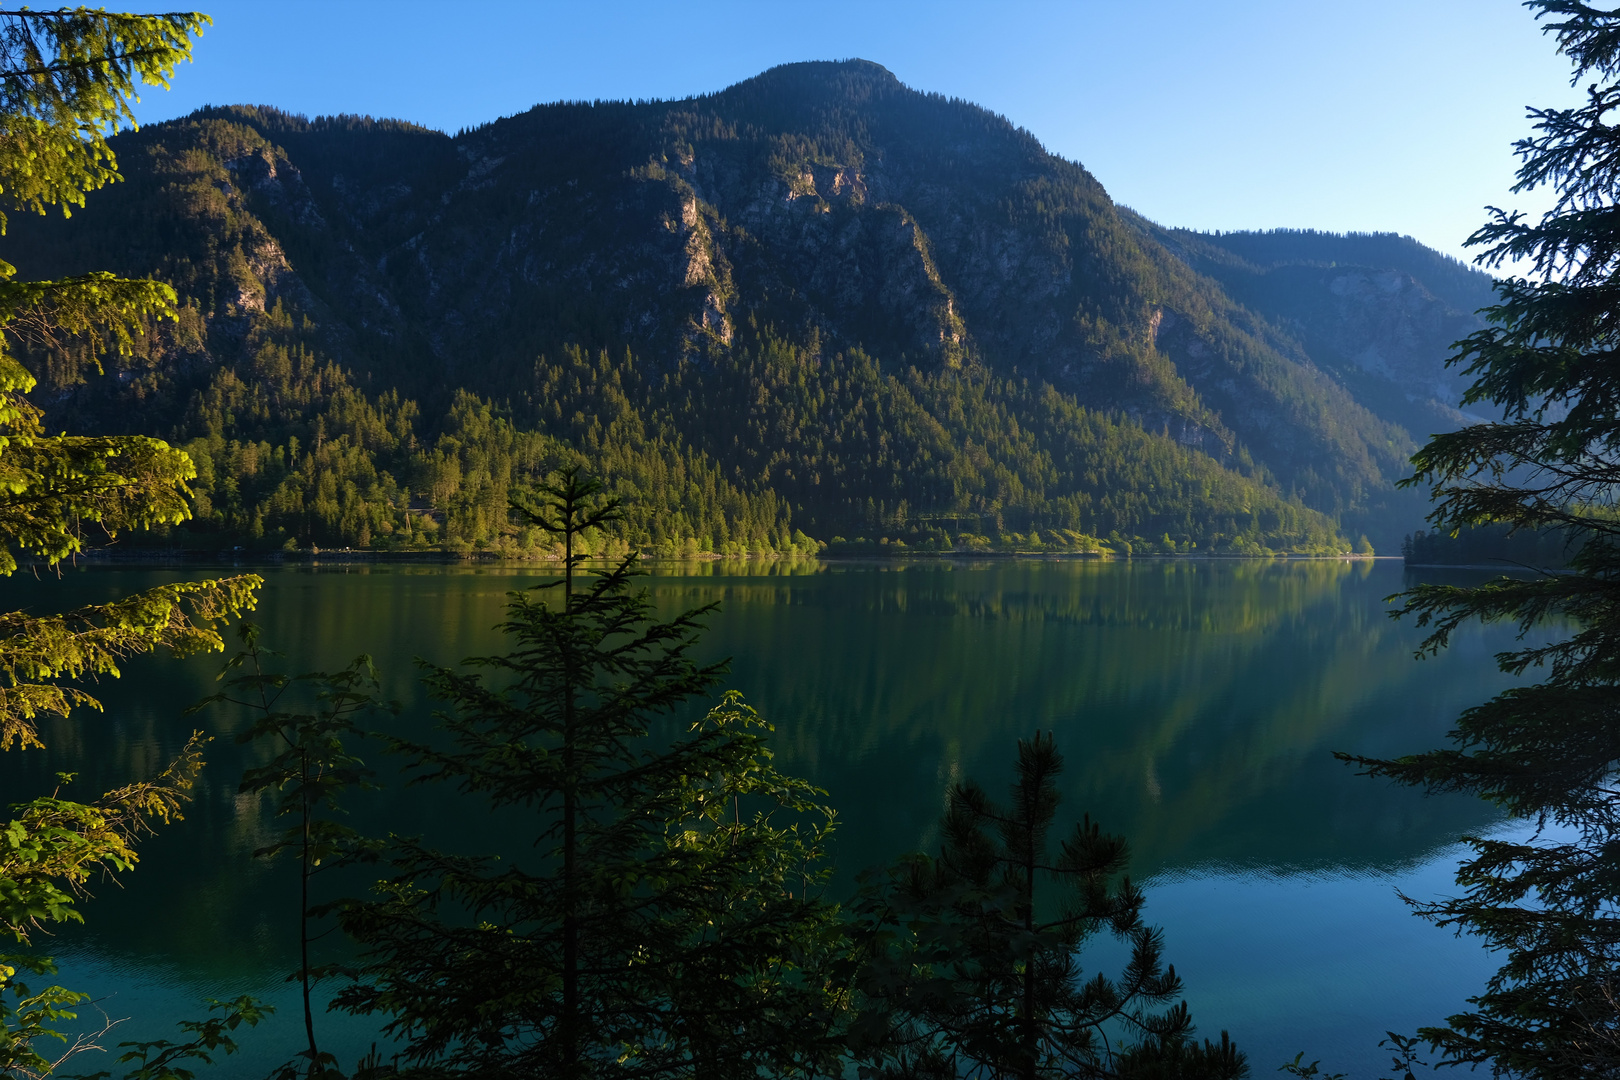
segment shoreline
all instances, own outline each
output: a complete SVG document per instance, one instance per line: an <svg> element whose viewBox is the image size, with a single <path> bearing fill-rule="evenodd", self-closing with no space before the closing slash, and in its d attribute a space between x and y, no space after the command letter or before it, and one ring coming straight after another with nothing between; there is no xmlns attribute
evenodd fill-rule
<svg viewBox="0 0 1620 1080"><path fill-rule="evenodd" d="M1112 553L1028 550L1005 551L852 552L806 555L761 555L723 556L710 552L686 556L641 555L642 562L662 564L680 563L863 562L912 562L916 561L1010 559L1103 562L1187 561L1223 562L1228 561L1323 561L1366 562L1401 560L1401 555L1336 554L1310 555L1283 552L1257 555L1234 553L1149 553L1122 555ZM398 552L344 549L257 552L233 550L92 549L64 559L63 563L180 565L208 563L265 564L371 563L432 565L561 563L559 558L551 555L528 558L506 556L492 552L460 553L424 551ZM19 568L48 566L43 560L20 557ZM1436 566L1410 568L1491 569L1495 567ZM592 558L591 563L607 563L610 559Z"/></svg>

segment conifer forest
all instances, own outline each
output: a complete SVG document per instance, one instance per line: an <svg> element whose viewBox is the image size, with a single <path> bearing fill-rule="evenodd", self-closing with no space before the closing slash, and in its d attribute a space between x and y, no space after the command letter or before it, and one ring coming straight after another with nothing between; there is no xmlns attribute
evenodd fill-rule
<svg viewBox="0 0 1620 1080"><path fill-rule="evenodd" d="M1554 66L1510 148L1513 178L1451 255L1395 231L1162 225L1021 122L866 59L795 59L682 96L564 97L510 111L487 87L550 76L546 60L502 61L520 39L586 66L631 53L668 11L493 4L479 30L414 0L298 14L309 48L273 56L285 15L234 0L213 13L0 4L0 1075L28 1080L527 1080L1241 1080L1403 1080L1458 1067L1529 1080L1620 1077L1620 435L1620 11L1588 0L1527 0L1490 15ZM729 22L689 65L883 32L899 57L966 32L1007 91L1091 67L1043 68L1056 30L1139 18L1104 6L961 5L789 25L787 9L698 7ZM397 115L294 107L327 86L400 94ZM195 79L212 94L273 84L287 98L152 111ZM1273 151L1233 113L1219 127L1261 175ZM404 113L434 98L482 110L459 128ZM1076 100L1064 112L1107 153L1110 113ZM1268 75L1235 62L1181 105ZM1254 19L1241 5L1180 5L1190 22ZM1278 111L1337 90L1277 84L1266 95ZM1380 13L1300 11L1290 33ZM1177 183L1220 193L1226 180L1189 163ZM326 32L351 58L317 73ZM994 69L1008 26L1028 45ZM1196 33L1164 33L1173 60Z"/></svg>

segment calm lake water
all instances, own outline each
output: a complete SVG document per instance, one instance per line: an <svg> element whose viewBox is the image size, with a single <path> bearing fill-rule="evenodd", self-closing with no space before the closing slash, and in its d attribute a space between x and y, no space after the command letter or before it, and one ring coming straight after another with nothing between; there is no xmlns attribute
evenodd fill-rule
<svg viewBox="0 0 1620 1080"><path fill-rule="evenodd" d="M1019 736L1050 729L1067 759L1062 815L1090 815L1132 841L1132 876L1147 885L1149 921L1161 926L1202 1035L1229 1029L1262 1078L1301 1049L1331 1070L1381 1076L1378 1039L1457 1012L1497 964L1477 946L1412 917L1395 892L1428 897L1449 890L1459 834L1496 827L1488 807L1467 798L1428 798L1353 775L1330 751L1391 755L1438 745L1459 712L1509 684L1490 657L1513 643L1510 627L1469 628L1441 658L1415 662L1416 628L1388 619L1383 598L1411 583L1397 562L1029 561L858 565L840 562L665 565L645 581L661 611L719 602L703 653L733 659L729 683L775 724L779 765L825 786L839 812L839 890L862 868L932 844L946 789L963 776L1004 791ZM283 974L294 966L297 901L292 868L249 859L276 829L261 804L235 792L252 750L232 743L240 718L180 711L215 688L218 657L132 661L123 680L97 686L108 712L45 726L48 750L0 755L0 805L48 791L57 770L78 771L84 797L159 769L197 725L215 734L208 770L188 817L145 845L141 866L84 906L88 924L40 943L63 962L62 984L96 991L124 1039L164 1037L205 998L257 993L281 1005L277 1017L242 1037L244 1052L208 1075L256 1076L299 1049L302 1023ZM503 647L494 630L509 591L541 580L534 567L308 566L270 568L256 620L291 670L340 667L359 651L375 655L387 693L406 705L398 724L421 727L431 707L415 681L414 656L446 664ZM40 581L21 575L0 584L4 607L49 611L219 570L79 567ZM359 827L408 833L452 829L477 838L490 827L481 806L428 815L416 790L388 793L353 817ZM347 1067L375 1036L355 1021L334 1017L324 1027ZM1083 962L1114 965L1118 953L1099 946Z"/></svg>

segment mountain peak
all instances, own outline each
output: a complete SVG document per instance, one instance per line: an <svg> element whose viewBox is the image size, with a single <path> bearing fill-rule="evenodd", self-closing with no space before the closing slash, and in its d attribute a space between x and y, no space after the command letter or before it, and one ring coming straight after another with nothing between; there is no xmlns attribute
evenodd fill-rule
<svg viewBox="0 0 1620 1080"><path fill-rule="evenodd" d="M900 96L921 96L906 86L888 69L874 62L858 58L835 61L806 61L779 65L716 93L699 99L718 109L759 109L773 113L791 113L835 107L858 107Z"/></svg>
<svg viewBox="0 0 1620 1080"><path fill-rule="evenodd" d="M47 278L107 267L170 280L196 314L185 341L154 344L149 366L175 440L199 438L187 402L280 372L274 349L304 348L438 419L404 441L451 437L467 419L447 413L462 391L507 411L511 422L574 446L599 446L592 419L615 409L655 446L683 447L680 467L733 484L828 536L923 535L1049 529L1150 538L1156 545L1332 547L1333 519L1382 543L1396 533L1390 479L1405 472L1410 426L1432 422L1406 396L1451 393L1429 376L1437 346L1467 333L1472 305L1444 308L1426 288L1451 280L1407 240L1299 235L1201 237L1163 230L1118 209L1084 168L1048 154L1029 133L974 103L910 89L879 63L858 59L784 64L710 95L678 101L556 102L454 137L363 116L307 119L263 107L222 109L119 139L131 182L101 196L69 223L18 223L16 262ZM116 424L129 411L111 383L104 399L62 396L74 408ZM436 473L403 449L392 474L428 491ZM1351 258L1410 276L1321 271ZM311 414L282 431L318 441Z"/></svg>
<svg viewBox="0 0 1620 1080"><path fill-rule="evenodd" d="M744 80L719 93L724 94L738 88L756 84L763 86L794 86L817 83L846 86L861 82L902 90L904 86L894 74L881 64L860 58L849 58L841 60L800 61L775 66L749 79Z"/></svg>

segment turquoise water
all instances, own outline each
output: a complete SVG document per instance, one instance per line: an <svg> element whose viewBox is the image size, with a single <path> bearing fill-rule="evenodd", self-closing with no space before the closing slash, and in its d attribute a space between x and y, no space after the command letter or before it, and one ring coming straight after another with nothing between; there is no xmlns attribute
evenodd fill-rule
<svg viewBox="0 0 1620 1080"><path fill-rule="evenodd" d="M1161 926L1202 1033L1230 1030L1262 1077L1300 1050L1335 1070L1376 1076L1384 1030L1406 1031L1460 1009L1496 964L1476 946L1411 917L1395 890L1426 897L1448 890L1459 834L1496 826L1488 808L1470 799L1426 797L1354 776L1330 751L1390 755L1439 744L1458 712L1508 684L1490 658L1513 641L1509 627L1470 628L1439 659L1413 661L1417 630L1387 618L1384 598L1409 581L1395 562L995 561L991 562L698 564L661 566L646 584L662 611L719 601L703 651L733 658L728 681L777 726L778 764L827 788L839 813L839 890L863 867L930 846L947 787L971 775L995 792L1006 784L1018 737L1051 729L1066 757L1063 813L1089 815L1133 843L1132 875L1147 884L1149 920ZM96 686L108 712L45 726L48 750L0 757L0 804L45 791L57 770L77 770L85 796L158 769L195 725L215 733L207 774L188 818L145 845L142 866L84 906L89 924L42 944L63 960L63 983L108 995L101 1008L125 1021L111 1038L159 1038L175 1018L200 1014L199 999L257 992L283 1007L217 1075L260 1075L300 1046L301 1024L283 974L292 967L297 902L290 870L248 857L275 829L262 806L234 790L251 751L230 741L240 718L179 713L212 689L220 657L132 661L123 680ZM415 682L414 656L445 664L502 647L494 631L508 590L538 581L534 567L307 566L270 568L257 620L292 670L338 667L362 650L375 656L388 694L406 705L398 724L422 726L431 707ZM54 610L217 569L79 567L53 580L18 577L0 585L6 609ZM448 830L475 837L487 824L472 804L429 813L418 790L356 808L355 824L381 831ZM374 1037L360 1022L331 1018L328 1040L349 1065ZM1103 946L1084 961L1111 961Z"/></svg>

